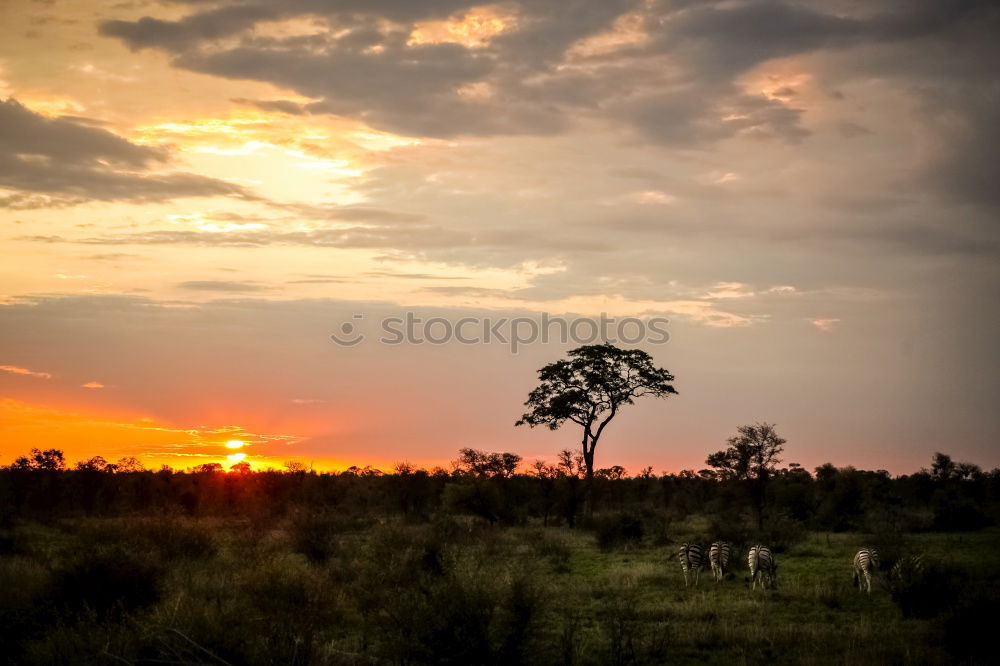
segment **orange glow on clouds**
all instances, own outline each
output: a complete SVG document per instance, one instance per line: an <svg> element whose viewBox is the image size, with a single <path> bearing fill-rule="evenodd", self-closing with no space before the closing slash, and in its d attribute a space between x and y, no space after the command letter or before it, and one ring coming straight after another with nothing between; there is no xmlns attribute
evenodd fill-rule
<svg viewBox="0 0 1000 666"><path fill-rule="evenodd" d="M459 18L455 18L443 21L428 21L417 24L410 37L408 45L448 43L456 43L468 48L481 48L487 46L492 37L514 28L517 22L516 16L512 10L501 5L491 5L471 9Z"/></svg>
<svg viewBox="0 0 1000 666"><path fill-rule="evenodd" d="M123 456L136 456L147 468L156 469L165 464L180 470L209 462L238 462L250 457L260 467L274 466L279 469L285 460L294 459L294 454L270 445L295 443L302 438L293 435L269 433L250 433L238 426L199 427L186 428L145 418L128 417L116 418L74 410L27 403L11 399L0 399L0 439L3 443L1 464L8 464L33 448L56 448L64 451L69 466L98 454L111 461ZM262 453L251 456L243 452L230 454L226 449L242 448L248 439L262 444ZM330 468L329 461L320 461L316 468ZM234 434L246 439L229 439Z"/></svg>

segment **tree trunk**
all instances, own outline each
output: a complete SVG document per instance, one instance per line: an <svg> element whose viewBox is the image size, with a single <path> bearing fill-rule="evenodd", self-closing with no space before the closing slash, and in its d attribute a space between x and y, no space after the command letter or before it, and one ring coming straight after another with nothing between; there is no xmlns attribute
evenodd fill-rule
<svg viewBox="0 0 1000 666"><path fill-rule="evenodd" d="M588 526L592 521L594 509L594 495L593 490L594 468L594 449L597 443L592 441L588 450L586 443L584 445L584 460L586 469L585 478L585 522Z"/></svg>

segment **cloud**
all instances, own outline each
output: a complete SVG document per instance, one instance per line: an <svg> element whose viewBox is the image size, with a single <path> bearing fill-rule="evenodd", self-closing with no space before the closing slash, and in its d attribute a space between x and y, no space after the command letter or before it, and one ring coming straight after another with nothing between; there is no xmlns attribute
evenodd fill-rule
<svg viewBox="0 0 1000 666"><path fill-rule="evenodd" d="M45 372L40 372L17 366L5 365L0 365L0 371L18 375L36 377L46 379L52 379L52 374Z"/></svg>
<svg viewBox="0 0 1000 666"><path fill-rule="evenodd" d="M887 79L890 84L914 78L906 69L915 60L996 62L997 8L988 0L879 2L829 5L805 0L686 1L682 0L536 0L505 5L497 33L468 44L459 39L429 43L414 39L424 21L442 21L459 35L477 3L471 0L420 2L343 0L325 3L295 0L281 3L233 2L207 7L192 2L193 13L174 21L148 16L135 21L105 21L100 33L121 40L132 49L154 48L168 53L174 67L231 79L261 81L294 91L314 102L239 99L235 102L295 115L328 113L358 119L375 128L412 136L560 135L592 120L628 128L643 140L663 147L710 149L729 139L749 138L795 144L811 138L810 110L793 87L768 97L747 93L740 77L766 63L813 54L879 54L898 68ZM979 131L991 131L997 107L994 81L988 79L984 90L972 82L970 73L950 66L951 80L908 84L911 91L953 89L948 105L967 120L967 128L936 125L945 139L926 173L945 196L964 197L992 207L995 203L997 164L991 142L965 140ZM589 40L615 33L625 18L631 28L630 37L595 52L580 47ZM288 20L309 21L310 30L281 36L262 35L258 27ZM845 137L859 137L871 130L854 120L841 120L833 125ZM871 58L863 66L845 69L846 76L872 77ZM941 47L961 43L962 49Z"/></svg>
<svg viewBox="0 0 1000 666"><path fill-rule="evenodd" d="M257 21L274 19L279 16L279 11L265 6L236 4L232 6L213 9L193 14L175 22L146 17L134 22L113 20L102 23L99 28L100 35L122 38L132 49L149 48L160 48L171 51L179 51L205 40L219 39L253 26Z"/></svg>
<svg viewBox="0 0 1000 666"><path fill-rule="evenodd" d="M831 332L841 320L838 318L818 318L809 320L814 327L823 332Z"/></svg>
<svg viewBox="0 0 1000 666"><path fill-rule="evenodd" d="M63 117L49 118L30 110L14 99L0 100L0 187L21 191L0 199L0 206L17 209L71 206L90 200L151 202L181 197L226 196L253 198L242 187L220 180L190 173L160 171L168 162L168 155L162 150L132 143L110 132Z"/></svg>
<svg viewBox="0 0 1000 666"><path fill-rule="evenodd" d="M291 115L306 115L308 112L303 104L288 100L256 100L244 98L235 98L230 101L235 103L252 106L265 111L274 111Z"/></svg>
<svg viewBox="0 0 1000 666"><path fill-rule="evenodd" d="M105 388L105 385L99 382L93 381L88 382L81 385L83 388L92 389L101 389Z"/></svg>
<svg viewBox="0 0 1000 666"><path fill-rule="evenodd" d="M235 292L248 292L259 291L265 288L261 286L247 282L206 280L196 280L178 283L177 288L200 291Z"/></svg>

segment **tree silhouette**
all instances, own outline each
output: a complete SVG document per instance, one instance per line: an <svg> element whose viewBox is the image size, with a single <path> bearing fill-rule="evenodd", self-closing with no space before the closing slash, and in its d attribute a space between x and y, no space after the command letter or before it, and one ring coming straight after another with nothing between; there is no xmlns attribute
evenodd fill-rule
<svg viewBox="0 0 1000 666"><path fill-rule="evenodd" d="M517 468L521 461L521 456L510 452L498 453L490 453L470 448L461 448L459 459L454 462L455 468L465 473L477 476L511 478L515 475Z"/></svg>
<svg viewBox="0 0 1000 666"><path fill-rule="evenodd" d="M108 464L104 456L94 456L84 461L79 461L76 465L76 469L82 471L96 471L101 472L106 471Z"/></svg>
<svg viewBox="0 0 1000 666"><path fill-rule="evenodd" d="M119 459L115 464L117 472L124 473L140 472L145 471L145 468L139 459L134 456L127 456Z"/></svg>
<svg viewBox="0 0 1000 666"><path fill-rule="evenodd" d="M593 511L594 453L605 428L624 406L643 396L664 397L677 393L670 382L675 378L665 369L655 367L651 355L641 350L626 350L607 343L580 347L569 352L569 358L546 365L538 371L540 383L530 394L525 404L529 409L515 424L533 427L543 425L552 430L558 429L568 420L584 428L581 449L586 472L586 513L589 519Z"/></svg>
<svg viewBox="0 0 1000 666"><path fill-rule="evenodd" d="M786 441L777 435L773 424L764 422L751 425L739 426L737 435L728 440L729 448L709 455L705 463L715 469L723 480L736 480L745 482L748 486L756 513L758 529L762 529L766 486L775 471Z"/></svg>
<svg viewBox="0 0 1000 666"><path fill-rule="evenodd" d="M65 469L65 458L62 451L54 448L43 451L36 448L32 448L29 456L22 456L17 458L11 466L15 469L31 469L38 470L59 471Z"/></svg>

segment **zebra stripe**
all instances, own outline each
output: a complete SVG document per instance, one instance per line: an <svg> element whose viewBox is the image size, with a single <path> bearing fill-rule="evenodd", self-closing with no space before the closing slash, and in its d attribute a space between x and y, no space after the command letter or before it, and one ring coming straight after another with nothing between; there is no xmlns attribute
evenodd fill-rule
<svg viewBox="0 0 1000 666"><path fill-rule="evenodd" d="M879 558L877 550L873 548L862 548L856 554L854 558L854 583L860 592L866 590L871 595L871 581L874 574L877 570L879 566Z"/></svg>
<svg viewBox="0 0 1000 666"><path fill-rule="evenodd" d="M763 590L772 587L776 584L776 575L777 567L773 556L769 548L758 544L751 548L748 555L748 563L753 584L752 589L755 589L759 581Z"/></svg>
<svg viewBox="0 0 1000 666"><path fill-rule="evenodd" d="M894 582L905 582L910 581L921 576L924 568L923 556L918 554L901 557L892 567L889 574L890 581Z"/></svg>
<svg viewBox="0 0 1000 666"><path fill-rule="evenodd" d="M711 544L709 552L709 559L713 575L716 581L721 581L728 570L728 562L730 554L730 543L723 541L718 541Z"/></svg>
<svg viewBox="0 0 1000 666"><path fill-rule="evenodd" d="M700 576L700 572L702 565L702 550L699 545L690 543L683 543L680 548L678 554L684 576L686 588L691 582L693 578L693 584L697 585Z"/></svg>

